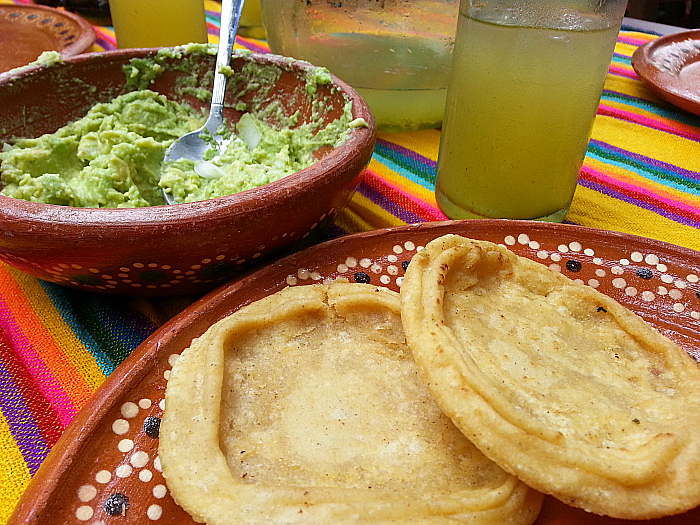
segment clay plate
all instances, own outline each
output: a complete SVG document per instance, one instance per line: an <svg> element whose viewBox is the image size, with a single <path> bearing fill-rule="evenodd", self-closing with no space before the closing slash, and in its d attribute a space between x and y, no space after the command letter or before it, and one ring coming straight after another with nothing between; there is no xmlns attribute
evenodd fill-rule
<svg viewBox="0 0 700 525"><path fill-rule="evenodd" d="M531 258L616 298L684 347L693 357L700 358L698 331L700 320L700 253L660 242L628 235L574 226L522 221L488 220L427 223L342 237L291 255L215 290L181 313L146 340L103 384L65 432L29 485L8 525L73 523L109 525L113 523L148 524L190 524L195 523L171 499L160 471L157 453L159 425L166 382L173 359L214 322L243 306L287 286L297 286L341 278L399 289L408 260L429 241L448 232L504 244L520 255ZM633 522L593 516L548 498L537 525L615 525ZM665 525L700 522L700 507L684 515L646 522Z"/></svg>
<svg viewBox="0 0 700 525"><path fill-rule="evenodd" d="M667 35L651 41L638 48L634 53L631 60L632 65L636 73L649 87L652 91L665 100L687 111L700 115L700 30L693 30Z"/></svg>
<svg viewBox="0 0 700 525"><path fill-rule="evenodd" d="M65 57L76 55L88 50L95 42L95 33L90 23L81 17L70 12L39 5L24 5L0 4L0 72L25 65L37 59L43 51L58 51Z"/></svg>

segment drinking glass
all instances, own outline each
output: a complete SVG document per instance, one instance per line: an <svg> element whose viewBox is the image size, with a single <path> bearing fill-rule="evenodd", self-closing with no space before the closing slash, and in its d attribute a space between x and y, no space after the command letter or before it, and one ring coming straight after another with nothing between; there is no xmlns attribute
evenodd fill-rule
<svg viewBox="0 0 700 525"><path fill-rule="evenodd" d="M164 47L180 45L190 43L206 43L208 39L205 13L203 0L110 0L110 10L117 41L118 48Z"/></svg>
<svg viewBox="0 0 700 525"><path fill-rule="evenodd" d="M531 219L559 222L566 216L576 187L602 91L628 0L462 0L461 4L439 152L435 198L442 211L452 219L483 218Z"/></svg>
<svg viewBox="0 0 700 525"><path fill-rule="evenodd" d="M373 111L379 131L409 131L440 126L443 116L460 0L261 0L261 14L271 52L308 61L317 66L324 66L358 91Z"/></svg>

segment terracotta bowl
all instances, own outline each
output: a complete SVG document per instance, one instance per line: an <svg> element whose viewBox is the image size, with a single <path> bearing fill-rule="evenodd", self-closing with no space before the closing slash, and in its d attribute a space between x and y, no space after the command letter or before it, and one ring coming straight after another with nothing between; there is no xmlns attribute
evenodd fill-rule
<svg viewBox="0 0 700 525"><path fill-rule="evenodd" d="M364 118L369 127L354 129L345 144L325 153L314 165L271 184L229 196L193 203L130 209L102 209L76 208L36 203L0 196L0 261L45 280L90 291L128 295L174 295L202 293L250 267L313 242L351 198L372 155L376 135L374 119L366 104L352 88L333 76L333 84L319 87L319 95L329 96L328 118L339 117L347 100L351 98L353 116ZM127 77L148 84L148 88L197 107L208 105L185 93L181 86L183 77L195 77L198 87L210 90L215 57L206 53L192 53L179 57L159 58L164 70L153 79L139 72L144 59L151 61L156 55L157 49L132 49L82 55L66 59L63 64L30 67L0 75L0 143L12 137L38 137L84 115L94 103L107 101L134 88L127 84ZM300 110L302 122L311 118L312 108L306 93L305 77L312 65L273 55L235 53L232 62L233 71L244 71L247 64L276 66L282 73L263 102L279 101L288 115ZM241 102L251 105L260 92L245 80L228 82L225 117L235 123L242 113L233 108Z"/></svg>

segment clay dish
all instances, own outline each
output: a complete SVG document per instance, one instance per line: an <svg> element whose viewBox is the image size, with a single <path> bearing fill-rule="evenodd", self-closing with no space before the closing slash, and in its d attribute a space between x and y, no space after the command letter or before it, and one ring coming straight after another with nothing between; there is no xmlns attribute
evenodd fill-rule
<svg viewBox="0 0 700 525"><path fill-rule="evenodd" d="M176 295L202 293L261 262L311 244L351 198L372 155L376 134L374 119L366 104L352 88L333 76L333 84L318 87L320 95L328 96L328 119L340 116L349 97L354 118L364 118L369 127L355 129L344 144L326 153L310 167L271 184L229 196L194 203L129 209L104 209L78 208L36 203L0 196L0 261L44 280L90 291L127 295ZM33 65L0 75L0 143L14 136L33 137L52 132L71 121L83 116L94 103L107 101L135 87L127 86L125 70L134 74L140 59L156 57L157 49L130 49L80 55L66 59L62 64L43 66ZM264 101L279 101L287 114L301 111L300 123L310 120L312 111L306 92L306 75L312 65L273 55L236 53L232 60L233 71L242 71L246 64L271 65L283 71ZM196 76L196 86L210 90L214 56L206 53L193 53L163 59L164 71L147 84L148 88L198 108L207 104L181 90L183 76ZM225 117L232 124L243 114L232 106L253 102L257 90L229 84L231 89L227 91ZM149 80L146 73L136 75L135 79Z"/></svg>

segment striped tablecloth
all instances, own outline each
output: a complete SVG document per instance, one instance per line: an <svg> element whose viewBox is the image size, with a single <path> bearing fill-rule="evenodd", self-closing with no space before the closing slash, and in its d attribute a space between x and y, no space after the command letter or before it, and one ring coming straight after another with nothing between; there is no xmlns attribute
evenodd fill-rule
<svg viewBox="0 0 700 525"><path fill-rule="evenodd" d="M129 353L159 326L191 302L193 298L147 299L122 299L90 294L42 282L0 264L0 524L5 523L25 487L61 434L91 394ZM655 97L636 76L629 61L636 48L657 36L623 28L618 39L583 170L567 222L640 235L700 250L700 118L676 109ZM416 222L445 219L437 207L433 195L440 130L429 130L410 133L380 134L366 177L354 199L332 227L331 236ZM220 4L212 0L205 0L211 42L217 42ZM112 28L96 26L97 38L93 51L113 49L116 44ZM256 51L267 51L265 42L239 38L237 45Z"/></svg>

